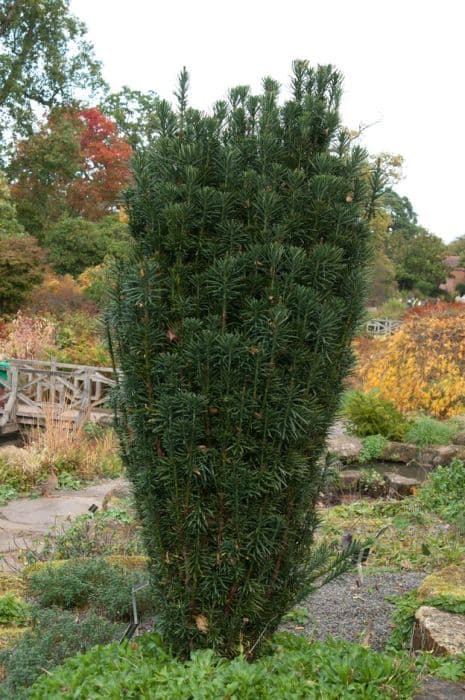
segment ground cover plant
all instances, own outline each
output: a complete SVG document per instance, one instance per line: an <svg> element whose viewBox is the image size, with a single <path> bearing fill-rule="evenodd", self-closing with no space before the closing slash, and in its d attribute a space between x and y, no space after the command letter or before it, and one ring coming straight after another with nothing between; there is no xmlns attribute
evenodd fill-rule
<svg viewBox="0 0 465 700"><path fill-rule="evenodd" d="M91 609L112 621L129 620L132 586L145 582L147 575L144 569L129 570L122 566L111 564L103 558L91 558L66 561L57 566L52 563L48 564L36 571L32 571L28 577L26 593L39 607L46 608L55 606L64 609ZM151 609L150 597L145 590L138 595L138 608L141 615Z"/></svg>
<svg viewBox="0 0 465 700"><path fill-rule="evenodd" d="M30 698L38 700L61 698L64 692L68 696L113 698L124 688L125 698L158 698L215 700L225 697L247 699L280 700L303 699L338 700L342 698L370 698L370 700L412 697L416 684L412 665L406 658L387 656L347 642L313 642L281 632L272 639L256 662L250 665L242 655L231 662L215 655L212 650L195 651L188 662L183 663L168 653L157 635L146 635L129 644L100 647L71 659L50 675L39 680L31 690Z"/></svg>
<svg viewBox="0 0 465 700"><path fill-rule="evenodd" d="M259 96L239 86L207 116L187 107L188 74L181 73L176 112L161 100L157 110L159 135L150 148L136 154L134 185L126 196L130 230L135 242L134 260L118 265L108 323L115 360L123 373L115 401L122 449L145 536L160 623L168 642L182 656L197 647L212 647L231 657L242 647L251 657L277 626L282 615L310 590L314 579L330 577L352 558L337 548L312 548L322 470L318 459L335 412L344 377L352 363L351 342L361 316L370 231L367 223L382 185L380 173L340 125L338 112L342 77L331 66L312 67L299 60L294 65L291 100L280 106L278 84L267 77Z"/></svg>
<svg viewBox="0 0 465 700"><path fill-rule="evenodd" d="M29 697L28 689L33 683L35 679L61 663L67 658L92 647L97 644L102 644L112 641L121 634L123 626L104 619L91 612L78 618L74 612L65 611L58 608L50 608L34 612L31 628L26 630L14 647L0 651L0 667L3 671L4 679L0 684L0 698L20 700Z"/></svg>

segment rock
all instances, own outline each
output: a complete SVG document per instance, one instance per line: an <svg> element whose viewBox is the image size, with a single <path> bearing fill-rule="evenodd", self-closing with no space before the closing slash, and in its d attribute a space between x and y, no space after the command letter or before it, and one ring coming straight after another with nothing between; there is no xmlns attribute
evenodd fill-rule
<svg viewBox="0 0 465 700"><path fill-rule="evenodd" d="M122 501L132 498L132 486L127 482L124 481L119 483L108 491L105 495L102 502L102 510L106 511L112 508L119 507L122 505Z"/></svg>
<svg viewBox="0 0 465 700"><path fill-rule="evenodd" d="M353 491L358 489L359 483L362 475L361 471L355 470L342 470L339 474L339 478L340 488L342 492Z"/></svg>
<svg viewBox="0 0 465 700"><path fill-rule="evenodd" d="M465 446L465 429L464 431L460 431L456 436L454 440L454 444L456 445Z"/></svg>
<svg viewBox="0 0 465 700"><path fill-rule="evenodd" d="M414 489L421 485L417 479L410 478L394 473L389 472L384 475L389 487L389 494L391 495L404 496L411 495Z"/></svg>
<svg viewBox="0 0 465 700"><path fill-rule="evenodd" d="M391 441L385 447L381 458L385 461L389 461L407 463L416 459L417 453L417 448L414 444Z"/></svg>
<svg viewBox="0 0 465 700"><path fill-rule="evenodd" d="M460 654L465 653L465 615L449 613L430 606L422 606L415 612L415 622L412 643L413 650L420 650L427 651L439 656Z"/></svg>
<svg viewBox="0 0 465 700"><path fill-rule="evenodd" d="M440 678L428 677L423 680L419 693L414 696L414 700L465 700L465 684L457 684Z"/></svg>
<svg viewBox="0 0 465 700"><path fill-rule="evenodd" d="M454 564L447 567L426 577L418 588L418 595L421 600L438 596L446 596L455 598L458 600L465 600L465 562L458 565Z"/></svg>
<svg viewBox="0 0 465 700"><path fill-rule="evenodd" d="M344 435L331 435L327 441L327 450L335 455L344 462L352 463L358 461L359 456L362 448L362 441L359 437Z"/></svg>
<svg viewBox="0 0 465 700"><path fill-rule="evenodd" d="M447 445L443 446L437 446L433 448L435 454L433 457L433 465L436 466L440 465L445 466L449 465L453 460L454 458L458 456L461 451L459 446L454 445Z"/></svg>

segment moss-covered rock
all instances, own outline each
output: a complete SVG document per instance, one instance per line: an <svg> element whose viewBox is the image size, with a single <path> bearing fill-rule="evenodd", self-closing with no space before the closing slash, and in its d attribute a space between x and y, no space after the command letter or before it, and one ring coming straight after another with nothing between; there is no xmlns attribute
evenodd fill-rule
<svg viewBox="0 0 465 700"><path fill-rule="evenodd" d="M465 600L465 562L458 565L454 564L447 567L426 577L418 589L418 596L422 601L431 598L447 596L459 600Z"/></svg>

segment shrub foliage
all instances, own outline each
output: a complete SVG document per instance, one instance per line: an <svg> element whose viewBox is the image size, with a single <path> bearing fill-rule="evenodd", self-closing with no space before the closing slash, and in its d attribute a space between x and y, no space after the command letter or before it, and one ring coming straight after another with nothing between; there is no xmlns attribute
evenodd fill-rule
<svg viewBox="0 0 465 700"><path fill-rule="evenodd" d="M231 657L242 649L250 656L276 627L282 615L308 591L313 580L342 562L325 551L311 548L317 520L314 507L321 487L320 454L336 409L342 382L352 362L350 344L361 314L369 231L366 221L373 205L374 189L363 149L353 145L338 121L341 77L330 65L311 69L306 62L295 62L292 99L280 107L277 82L267 78L258 97L242 86L231 90L228 102L217 103L210 117L186 107L187 73L181 73L177 113L163 100L158 107L159 138L135 159L135 186L126 194L131 231L137 245L132 263L120 264L108 322L114 354L124 373L117 396L118 421L125 460L134 488L151 568L161 628L176 652L184 656L194 647L212 647Z"/></svg>
<svg viewBox="0 0 465 700"><path fill-rule="evenodd" d="M461 304L437 304L410 313L398 331L388 339L372 341L369 351L362 349L356 377L359 384L366 392L378 387L382 396L391 400L402 411L422 410L440 418L446 418L465 412L465 306Z"/></svg>

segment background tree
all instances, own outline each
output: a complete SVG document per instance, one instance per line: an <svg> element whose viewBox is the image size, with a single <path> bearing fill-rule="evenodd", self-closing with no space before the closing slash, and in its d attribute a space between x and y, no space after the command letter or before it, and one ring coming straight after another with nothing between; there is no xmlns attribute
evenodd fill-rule
<svg viewBox="0 0 465 700"><path fill-rule="evenodd" d="M421 227L417 227L415 234L406 240L396 233L392 233L396 240L396 244L392 245L392 256L396 270L396 279L401 290L417 290L428 296L434 296L438 294L438 285L446 279L449 271L444 261L447 250L443 240Z"/></svg>
<svg viewBox="0 0 465 700"><path fill-rule="evenodd" d="M100 105L101 112L114 120L120 133L134 149L140 146L148 146L158 132L157 114L156 109L159 99L155 91L144 92L130 89L127 85L118 92L107 95Z"/></svg>
<svg viewBox="0 0 465 700"><path fill-rule="evenodd" d="M0 0L0 141L4 143L12 133L26 135L30 134L39 112L38 108L50 109L60 104L70 105L76 98L96 93L104 84L101 75L101 64L94 58L93 47L86 38L86 26L69 12L69 0Z"/></svg>
<svg viewBox="0 0 465 700"><path fill-rule="evenodd" d="M121 258L128 255L131 244L127 226L118 222L116 217L107 217L99 222L92 222L79 217L69 217L61 220L47 230L44 236L43 244L47 251L47 258L54 270L60 274L70 274L76 277L82 273L86 268L100 265L104 260L106 256Z"/></svg>
<svg viewBox="0 0 465 700"><path fill-rule="evenodd" d="M280 107L277 82L266 78L261 95L252 95L246 86L231 90L228 103L218 102L212 115L204 115L187 107L187 74L181 74L176 113L162 100L156 109L160 132L152 147L136 156L135 183L126 197L136 249L134 260L119 267L108 324L117 361L124 374L117 396L117 423L149 554L158 618L167 642L182 656L196 647L213 647L229 657L242 651L252 657L263 640L275 630L283 614L309 591L317 578L329 578L348 561L339 551L313 546L318 499L324 470L319 459L336 410L343 379L352 363L351 342L362 312L369 233L366 217L374 205L367 178L365 152L351 143L338 118L342 76L329 65L313 69L301 60L294 65L293 98Z"/></svg>
<svg viewBox="0 0 465 700"><path fill-rule="evenodd" d="M41 281L42 277L41 261L43 252L38 247L34 239L28 236L23 236L19 238L6 238L0 237L0 315L15 312L25 300L33 287Z"/></svg>
<svg viewBox="0 0 465 700"><path fill-rule="evenodd" d="M24 229L19 223L17 219L16 207L11 197L10 188L4 175L0 171L0 238L17 237L24 233Z"/></svg>
<svg viewBox="0 0 465 700"><path fill-rule="evenodd" d="M132 151L130 146L119 136L115 123L95 108L84 110L55 110L40 130L28 139L20 142L9 170L14 181L12 192L17 202L18 216L28 231L41 236L46 226L65 216L81 216L91 220L98 220L113 210L119 199L119 194L129 180L129 161Z"/></svg>

